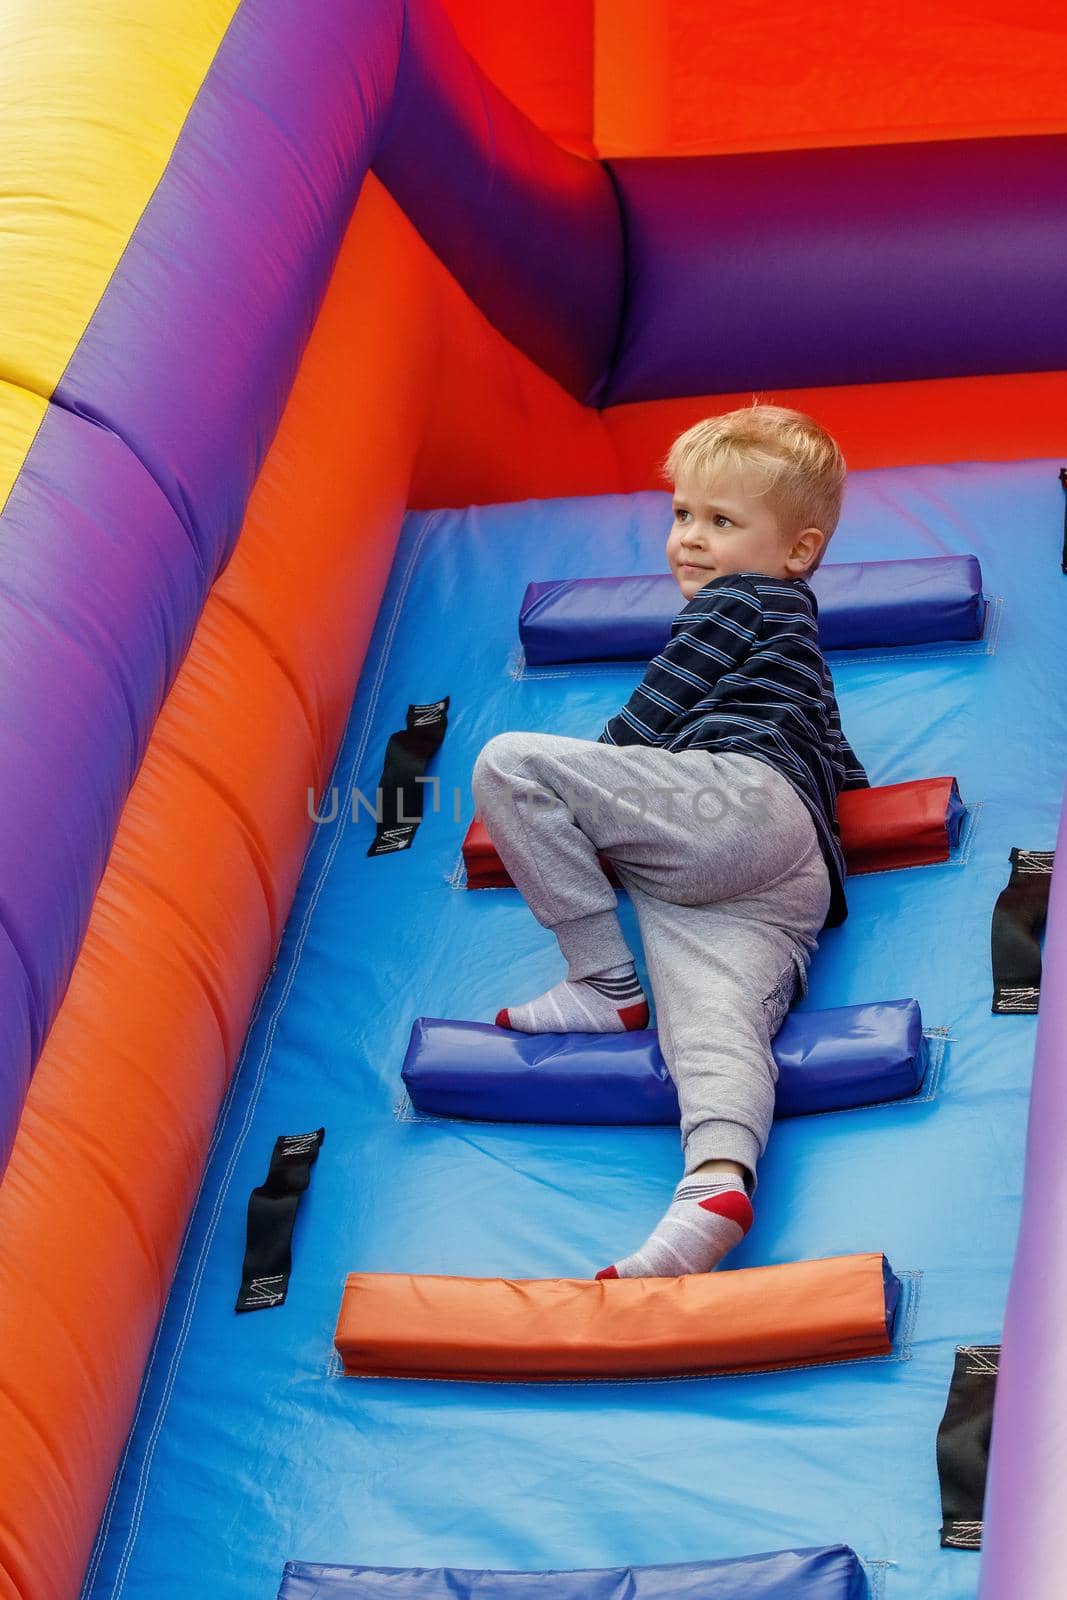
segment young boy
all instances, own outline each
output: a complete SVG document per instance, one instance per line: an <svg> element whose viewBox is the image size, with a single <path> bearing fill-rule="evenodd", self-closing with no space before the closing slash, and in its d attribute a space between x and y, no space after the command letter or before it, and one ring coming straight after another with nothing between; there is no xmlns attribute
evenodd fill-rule
<svg viewBox="0 0 1067 1600"><path fill-rule="evenodd" d="M640 1250L597 1273L597 1277L671 1276L713 1269L751 1227L757 1164L770 1133L777 1071L770 1046L806 973L820 930L846 919L845 871L836 813L837 792L869 782L841 729L832 679L819 647L816 599L807 581L822 561L840 513L846 469L838 444L806 414L758 404L698 423L674 442L664 466L675 492L666 559L686 602L636 691L594 742L539 733L504 733L487 741L473 769L473 796L500 857L537 919L555 933L568 966L567 978L534 1000L500 1010L496 1024L523 1031L616 1032L648 1026L648 1004L616 914L617 899L596 857L608 858L635 906L655 1006L659 1043L680 1099L684 1175L666 1215Z"/></svg>

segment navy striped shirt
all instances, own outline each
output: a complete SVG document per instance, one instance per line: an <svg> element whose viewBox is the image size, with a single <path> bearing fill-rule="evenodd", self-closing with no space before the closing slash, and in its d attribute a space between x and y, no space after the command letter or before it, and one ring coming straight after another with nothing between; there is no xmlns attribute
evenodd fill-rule
<svg viewBox="0 0 1067 1600"><path fill-rule="evenodd" d="M678 751L695 748L742 753L768 763L791 781L811 813L830 877L831 903L824 927L836 926L848 916L844 887L846 872L837 816L837 792L869 785L869 780L842 731L833 682L818 641L818 602L807 581L776 579L754 571L715 577L690 599L672 622L670 641L651 663L629 701L607 724L598 741L618 745L643 744Z"/></svg>

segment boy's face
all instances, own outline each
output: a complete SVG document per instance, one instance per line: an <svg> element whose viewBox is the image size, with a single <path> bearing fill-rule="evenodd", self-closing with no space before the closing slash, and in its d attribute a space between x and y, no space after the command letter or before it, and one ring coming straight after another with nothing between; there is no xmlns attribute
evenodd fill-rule
<svg viewBox="0 0 1067 1600"><path fill-rule="evenodd" d="M757 473L722 468L713 478L677 479L673 499L673 521L666 548L668 565L687 601L712 579L743 571L756 571L770 577L793 579L802 575L811 565L825 541L821 531L810 527L790 538L783 533Z"/></svg>

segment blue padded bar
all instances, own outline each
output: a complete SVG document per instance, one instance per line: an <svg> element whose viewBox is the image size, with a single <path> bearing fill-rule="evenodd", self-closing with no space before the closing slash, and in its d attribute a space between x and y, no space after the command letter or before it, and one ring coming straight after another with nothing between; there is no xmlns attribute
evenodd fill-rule
<svg viewBox="0 0 1067 1600"><path fill-rule="evenodd" d="M677 1097L653 1029L620 1034L524 1034L483 1023L419 1017L414 1023L401 1074L413 1107L424 1114L490 1121L554 1124L672 1125L680 1120ZM925 1077L927 1053L918 1001L908 999L789 1014L774 1041L773 1050L779 1069L775 1115L784 1117L851 1108L903 1098L916 1092Z"/></svg>
<svg viewBox="0 0 1067 1600"><path fill-rule="evenodd" d="M955 781L953 781L946 813L946 834L950 850L954 850L959 844L963 826L967 816L967 809L960 795Z"/></svg>
<svg viewBox="0 0 1067 1600"><path fill-rule="evenodd" d="M840 1545L813 1549L790 1550L713 1562L566 1571L521 1572L441 1568L339 1566L287 1562L277 1600L638 1600L790 1600L864 1600L869 1592L861 1563L852 1548Z"/></svg>
<svg viewBox="0 0 1067 1600"><path fill-rule="evenodd" d="M819 605L820 639L823 649L852 649L914 645L938 641L963 641L981 638L985 614L980 563L975 556L963 555L869 562L826 564L816 572L811 585ZM671 623L684 604L674 578L669 573L623 577L565 579L529 583L520 609L519 632L528 665L535 666L587 660L651 660L669 639Z"/></svg>

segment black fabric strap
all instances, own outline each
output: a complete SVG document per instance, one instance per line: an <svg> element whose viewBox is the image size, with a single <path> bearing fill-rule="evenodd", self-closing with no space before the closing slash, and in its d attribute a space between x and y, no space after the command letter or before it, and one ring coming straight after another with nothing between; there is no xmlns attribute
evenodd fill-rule
<svg viewBox="0 0 1067 1600"><path fill-rule="evenodd" d="M1064 519L1064 530L1061 560L1061 571L1067 574L1067 468L1061 468L1059 472L1059 479L1065 494Z"/></svg>
<svg viewBox="0 0 1067 1600"><path fill-rule="evenodd" d="M1008 883L998 896L991 923L991 951L994 988L992 1013L1036 1014L1038 1007L1041 973L1040 937L1045 927L1054 857L1054 851L1030 851L1015 847L1010 851L1011 871Z"/></svg>
<svg viewBox="0 0 1067 1600"><path fill-rule="evenodd" d="M369 857L406 849L411 845L423 815L424 790L423 777L427 765L438 749L445 735L450 696L437 702L408 707L406 728L393 734L388 742L378 794L380 818L375 837L367 853Z"/></svg>
<svg viewBox="0 0 1067 1600"><path fill-rule="evenodd" d="M242 1268L242 1280L235 1307L238 1313L282 1305L286 1297L291 1269L291 1240L300 1197L308 1187L312 1168L325 1137L325 1128L312 1133L280 1137L276 1140L266 1182L252 1191L248 1208L246 1251Z"/></svg>
<svg viewBox="0 0 1067 1600"><path fill-rule="evenodd" d="M978 1550L981 1544L983 1509L996 1381L999 1367L1000 1346L957 1346L954 1369L945 1412L938 1431L936 1450L942 1502L942 1523L940 1539L941 1547Z"/></svg>

